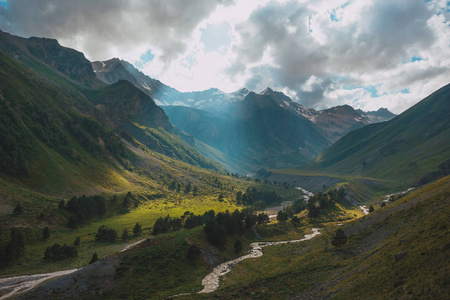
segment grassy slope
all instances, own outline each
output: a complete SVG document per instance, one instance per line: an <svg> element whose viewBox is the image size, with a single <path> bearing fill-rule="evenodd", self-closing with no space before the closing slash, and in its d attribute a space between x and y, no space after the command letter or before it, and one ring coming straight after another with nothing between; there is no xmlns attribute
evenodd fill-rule
<svg viewBox="0 0 450 300"><path fill-rule="evenodd" d="M339 299L420 298L444 299L448 294L450 267L449 255L450 247L450 236L448 215L450 214L450 177L446 177L374 212L368 216L342 226L349 238L348 244L341 249L334 249L329 242L337 227L330 227L323 230L321 235L306 243L267 247L262 258L244 261L235 267L231 273L227 274L224 281L225 286L216 293L219 298L228 298L277 299L298 296L302 299L318 299L329 297ZM394 254L407 252L406 257L395 263Z"/></svg>
<svg viewBox="0 0 450 300"><path fill-rule="evenodd" d="M305 171L328 173L328 174L362 176L389 180L407 185L417 181L428 172L437 170L438 165L450 157L450 85L447 85L429 96L391 121L367 126L352 132L342 138L323 152L311 163L304 168Z"/></svg>
<svg viewBox="0 0 450 300"><path fill-rule="evenodd" d="M196 214L200 214L212 209L217 212L226 210L233 211L238 207L235 203L235 195L237 191L244 191L250 186L254 186L261 190L274 190L284 198L290 200L298 199L301 194L295 189L288 190L281 186L267 185L221 175L183 163L155 153L149 154L134 148L141 156L141 165L135 168L134 172L130 172L130 181L136 184L130 189L117 193L117 201L119 206L127 191L132 192L139 205L133 208L130 213L115 215L113 210L102 219L95 220L74 230L65 228L67 220L65 213L57 210L57 205L61 198L54 198L33 192L26 188L11 184L7 182L1 192L2 199L0 227L4 230L0 233L0 243L9 240L9 227L21 227L25 237L25 255L13 266L0 270L1 276L26 273L37 273L85 266L93 252L97 252L102 257L115 253L120 249L124 247L124 243L118 242L111 244L94 243L94 238L98 228L103 225L116 229L120 235L126 227L130 233L136 222L140 222L144 229L144 235L149 235L153 225L157 218L164 217L169 214L174 217L182 216L185 211L190 211ZM52 263L44 263L40 260L46 248L54 243L65 244L72 244L77 237L81 237L81 244L78 249L79 257L71 261ZM178 192L168 190L169 183L174 179L183 184L191 183L199 188L199 193L196 197L191 193L187 195L182 191ZM24 214L19 216L10 215L17 201L21 203L24 208ZM51 230L51 238L45 242L41 240L42 230L44 226L49 226ZM225 197L223 202L218 201L218 196L222 193ZM38 216L42 213L46 216L42 221ZM216 183L216 178L222 183L220 188ZM112 199L112 194L106 194L107 199Z"/></svg>
<svg viewBox="0 0 450 300"><path fill-rule="evenodd" d="M1 53L0 77L3 84L1 97L2 105L2 113L10 116L18 124L14 130L23 132L24 138L19 141L16 148L22 151L24 159L28 164L31 176L8 176L2 173L1 178L14 183L25 185L40 193L65 196L75 193L85 191L89 193L131 188L129 184L115 162L106 155L96 154L80 145L80 141L75 138L69 131L72 122L78 123L88 119L78 112L87 102L70 84L61 78L56 82L49 78L35 73L24 68L18 63ZM41 66L47 73L52 74L45 66ZM59 88L55 88L54 84L64 88L64 92ZM13 130L10 126L3 130Z"/></svg>

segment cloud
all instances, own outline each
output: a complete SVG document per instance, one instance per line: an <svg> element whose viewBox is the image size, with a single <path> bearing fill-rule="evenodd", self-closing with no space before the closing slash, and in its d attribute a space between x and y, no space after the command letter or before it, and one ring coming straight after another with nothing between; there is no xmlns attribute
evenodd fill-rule
<svg viewBox="0 0 450 300"><path fill-rule="evenodd" d="M132 62L145 73L183 91L208 89L213 86L229 92L245 87L260 92L268 86L286 93L295 100L309 107L326 108L335 105L349 104L358 108L375 109L382 106L399 113L449 81L450 75L450 42L449 3L445 0L364 0L285 0L281 1L261 0L170 0L96 0L42 0L38 1L10 0L0 6L0 29L22 36L41 36L57 38L61 44L82 51L92 60L104 60L115 56ZM146 58L145 53L151 53L151 58ZM413 62L413 56L422 58Z"/></svg>
<svg viewBox="0 0 450 300"><path fill-rule="evenodd" d="M174 0L170 1L160 0L147 1L99 0L95 1L85 0L43 0L37 1L16 0L7 2L7 8L0 8L0 25L2 29L21 36L42 36L56 38L66 46L73 47L84 52L92 60L99 60L119 57L134 60L151 49L164 63L168 64L185 52L188 47L192 32L202 20L209 16L219 4L230 5L234 1L218 0L198 0L194 1Z"/></svg>
<svg viewBox="0 0 450 300"><path fill-rule="evenodd" d="M234 46L237 52L236 62L226 71L234 77L238 73L249 73L249 82L261 89L276 78L275 87L280 89L287 88L295 92L297 100L307 106L318 108L328 107L333 103L366 106L370 98L375 103L380 103L399 112L407 108L396 103L402 99L411 99L411 95L397 95L396 91L407 89L416 90L413 86L421 85L430 80L438 80L441 86L449 82L443 75L450 75L448 52L450 51L448 24L444 14L436 14L439 6L420 0L402 0L398 1L349 1L335 2L323 1L305 2L291 1L281 4L272 2L255 10L246 22L235 27L240 35L240 43ZM331 97L339 87L340 76L356 88L375 85L385 89L389 87L388 92L381 90L384 99L372 99L370 93L363 96L356 92L353 99L342 97L338 100ZM270 47L273 65L269 65L260 59ZM305 91L304 85L313 77L319 80ZM411 58L418 54L426 60L412 63ZM269 75L262 77L263 72Z"/></svg>

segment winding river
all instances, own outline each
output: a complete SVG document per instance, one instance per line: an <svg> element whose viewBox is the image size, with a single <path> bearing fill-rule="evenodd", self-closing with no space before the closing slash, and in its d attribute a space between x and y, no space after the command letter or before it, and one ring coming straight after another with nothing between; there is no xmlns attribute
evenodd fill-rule
<svg viewBox="0 0 450 300"><path fill-rule="evenodd" d="M203 288L204 289L197 293L211 293L219 288L219 283L220 277L230 272L232 267L238 263L246 259L253 258L261 257L263 253L262 249L265 247L283 244L300 242L312 239L314 237L320 233L318 228L312 228L312 234L306 234L303 239L295 240L282 241L272 242L256 242L251 244L251 249L248 254L221 264L213 269L211 273L204 277L202 281Z"/></svg>

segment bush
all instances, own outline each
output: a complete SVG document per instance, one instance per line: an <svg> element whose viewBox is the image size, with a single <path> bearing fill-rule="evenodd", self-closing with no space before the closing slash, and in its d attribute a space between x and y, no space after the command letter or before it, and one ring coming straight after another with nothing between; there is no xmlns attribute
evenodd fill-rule
<svg viewBox="0 0 450 300"><path fill-rule="evenodd" d="M13 212L14 215L19 215L23 213L23 208L21 204L19 202L14 209Z"/></svg>
<svg viewBox="0 0 450 300"><path fill-rule="evenodd" d="M118 234L116 230L109 228L104 225L100 226L97 233L95 237L95 241L102 242L114 242L117 238Z"/></svg>
<svg viewBox="0 0 450 300"><path fill-rule="evenodd" d="M67 259L72 259L78 256L78 253L75 247L71 246L68 246L65 244L62 246L56 243L50 247L47 247L43 259L48 262L51 261L59 261Z"/></svg>
<svg viewBox="0 0 450 300"><path fill-rule="evenodd" d="M234 245L234 252L237 254L239 254L241 251L242 253L243 247L241 240L237 240Z"/></svg>
<svg viewBox="0 0 450 300"><path fill-rule="evenodd" d="M342 229L337 229L337 230L334 237L332 238L331 243L334 246L339 248L346 244L347 242L347 237Z"/></svg>
<svg viewBox="0 0 450 300"><path fill-rule="evenodd" d="M200 248L199 247L195 245L191 245L188 250L187 254L187 258L190 260L194 260L198 258L200 256L201 252Z"/></svg>
<svg viewBox="0 0 450 300"><path fill-rule="evenodd" d="M89 264L92 264L96 262L97 260L98 262L98 256L96 252L95 252L91 258L89 262Z"/></svg>

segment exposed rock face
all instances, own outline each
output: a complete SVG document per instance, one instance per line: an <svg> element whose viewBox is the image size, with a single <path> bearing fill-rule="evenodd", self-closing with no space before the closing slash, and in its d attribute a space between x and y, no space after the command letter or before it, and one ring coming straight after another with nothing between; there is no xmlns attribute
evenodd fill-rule
<svg viewBox="0 0 450 300"><path fill-rule="evenodd" d="M162 128L169 132L173 132L173 128L168 118L162 109L156 105L150 97L139 90L128 81L122 80L115 84L101 89L99 93L91 99L96 106L96 114L103 118L104 121L116 128L125 123L132 122L137 122L142 125L155 128Z"/></svg>
<svg viewBox="0 0 450 300"><path fill-rule="evenodd" d="M93 87L99 87L104 85L96 76L91 65L90 61L85 58L84 54L76 50L64 47L59 44L57 40L53 39L33 37L27 38L23 38L11 35L7 33L0 31L0 50L13 57L26 61L30 58L41 61L53 69L62 73L72 79L86 86Z"/></svg>
<svg viewBox="0 0 450 300"><path fill-rule="evenodd" d="M30 37L32 38L27 39L26 45L31 54L41 60L54 69L59 71L73 79L82 83L89 84L96 81L96 76L89 61L85 58L84 54L73 49L62 47L57 40L53 39Z"/></svg>

